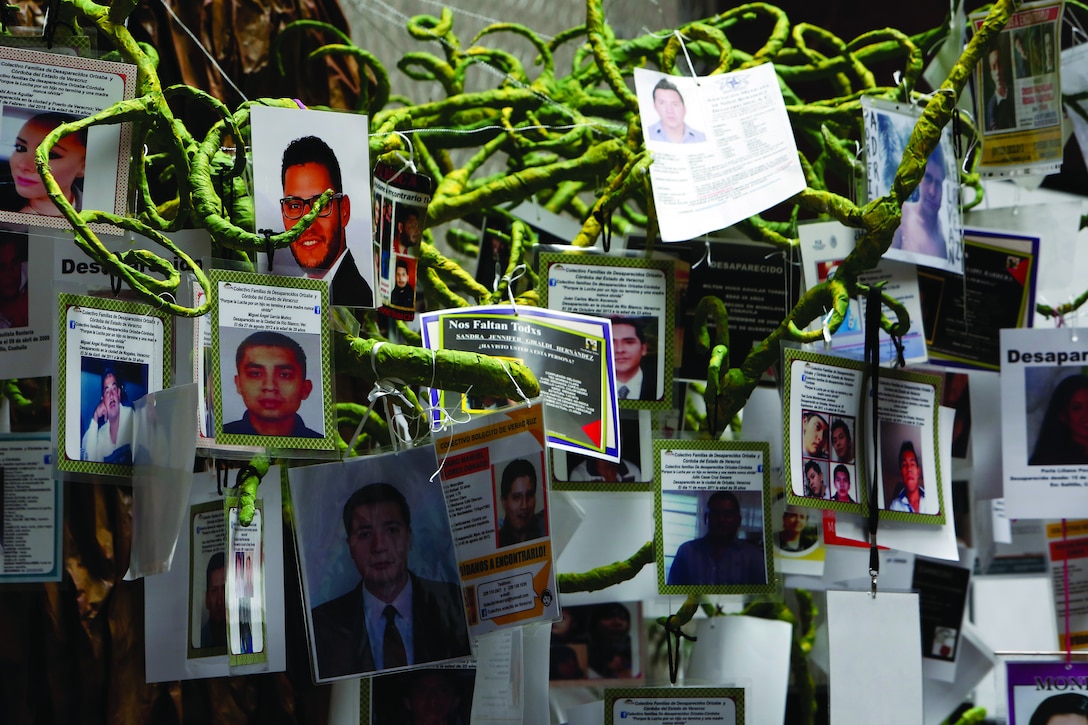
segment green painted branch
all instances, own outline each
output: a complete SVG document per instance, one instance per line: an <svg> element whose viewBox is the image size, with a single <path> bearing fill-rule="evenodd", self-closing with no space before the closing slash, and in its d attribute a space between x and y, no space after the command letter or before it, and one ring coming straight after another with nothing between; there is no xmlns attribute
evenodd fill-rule
<svg viewBox="0 0 1088 725"><path fill-rule="evenodd" d="M679 628L691 621L697 613L702 602L702 595L688 595L684 602L675 614L665 617L658 617L656 621L659 625L674 628Z"/></svg>
<svg viewBox="0 0 1088 725"><path fill-rule="evenodd" d="M11 405L17 408L26 408L33 404L31 400L24 395L18 385L18 379L7 379L0 382L4 397L9 401Z"/></svg>
<svg viewBox="0 0 1088 725"><path fill-rule="evenodd" d="M270 459L264 455L257 455L250 460L249 467L254 471L239 481L240 499L239 521L244 526L249 526L252 522L255 510L255 501L258 487L261 481L268 471L271 463Z"/></svg>
<svg viewBox="0 0 1088 725"><path fill-rule="evenodd" d="M397 379L407 384L463 393L471 387L475 393L519 400L523 397L534 398L540 394L539 384L531 370L522 363L478 354L449 350L431 350L412 346L385 344L340 334L334 336L336 358L339 371L367 380L375 380L375 369L379 378Z"/></svg>
<svg viewBox="0 0 1088 725"><path fill-rule="evenodd" d="M561 573L557 575L558 589L565 594L589 591L598 591L634 578L644 567L655 560L653 541L645 543L633 556L628 559L580 573Z"/></svg>

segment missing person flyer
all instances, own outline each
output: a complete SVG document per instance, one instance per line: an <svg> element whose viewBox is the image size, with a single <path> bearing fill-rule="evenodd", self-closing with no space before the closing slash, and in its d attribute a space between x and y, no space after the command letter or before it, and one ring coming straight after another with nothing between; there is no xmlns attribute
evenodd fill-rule
<svg viewBox="0 0 1088 725"><path fill-rule="evenodd" d="M60 485L53 477L52 444L48 434L17 434L0 436L0 584L61 581L62 498Z"/></svg>
<svg viewBox="0 0 1088 725"><path fill-rule="evenodd" d="M880 509L880 518L931 525L943 525L949 512L942 506L943 492L943 468L938 454L940 429L939 420L943 383L942 376L884 369L880 371L877 430L880 453L879 484L877 488L877 502ZM867 380L863 413L865 430L872 431L870 385ZM866 460L873 461L876 454L867 435ZM868 477L860 476L861 480L868 481Z"/></svg>
<svg viewBox="0 0 1088 725"><path fill-rule="evenodd" d="M859 361L808 352L786 347L785 352L784 390L786 412L784 419L784 462L788 485L787 496L788 504L863 513L862 502L866 499L864 468L859 459L862 438L858 415L862 404L863 364Z"/></svg>
<svg viewBox="0 0 1088 725"><path fill-rule="evenodd" d="M1088 413L1088 334L1078 334L1077 328L1001 330L1002 465L1006 511L1010 518L1061 518L1088 517Z"/></svg>
<svg viewBox="0 0 1088 725"><path fill-rule="evenodd" d="M133 402L148 393L162 390L171 383L169 357L172 345L173 318L148 305L107 298L66 294L61 293L58 302L59 331L58 440L58 470L103 475L132 475Z"/></svg>
<svg viewBox="0 0 1088 725"><path fill-rule="evenodd" d="M745 712L745 689L741 688L674 687L670 688L609 688L604 690L604 725L623 725L627 723L636 723L640 725L672 725L679 722L688 725L743 725L747 722Z"/></svg>
<svg viewBox="0 0 1088 725"><path fill-rule="evenodd" d="M902 338L904 359L909 364L924 363L928 360L919 287L919 274L914 264L883 259L874 268L858 275L859 282L869 285L885 281L884 293L904 306L909 314L910 328ZM831 278L844 259L854 250L859 230L848 227L838 222L819 222L797 226L806 288L811 288ZM865 319L866 300L860 296L849 301L847 317L831 337L831 346L835 354L857 360L864 360L865 334L863 323ZM890 336L881 329L879 336L881 364L892 364L897 358L897 351ZM894 320L894 313L885 304L881 313ZM822 319L817 319L808 329L821 329Z"/></svg>
<svg viewBox="0 0 1088 725"><path fill-rule="evenodd" d="M922 320L931 360L996 371L1000 369L999 330L1029 327L1034 309L1039 238L970 229L964 231L964 273L962 277L951 273L933 269L918 269L918 284L923 302L918 318L911 310L912 330L916 320Z"/></svg>
<svg viewBox="0 0 1088 725"><path fill-rule="evenodd" d="M431 178L411 171L403 164L394 166L380 162L374 168L373 214L374 218L374 258L378 267L378 302L381 313L394 319L413 320L415 316L419 253L427 207L433 194L434 183Z"/></svg>
<svg viewBox="0 0 1088 725"><path fill-rule="evenodd" d="M1086 719L1088 715L1088 695L1084 694L1088 689L1088 663L1078 662L1033 661L1029 662L1008 662L1006 666L1006 683L1008 698L1008 725L1059 725L1063 723L1075 724Z"/></svg>
<svg viewBox="0 0 1088 725"><path fill-rule="evenodd" d="M1050 572L1053 585L1055 611L1058 630L1058 647L1062 649L1088 650L1088 520L1075 519L1047 523L1045 531Z"/></svg>
<svg viewBox="0 0 1088 725"><path fill-rule="evenodd" d="M774 568L771 550L769 445L765 442L741 442L658 440L654 443L657 476L655 549L658 563L658 591L663 594L717 594L768 593L774 591Z"/></svg>
<svg viewBox="0 0 1088 725"><path fill-rule="evenodd" d="M1058 63L1062 3L1052 1L1018 4L997 40L975 68L976 107L982 139L982 155L979 170L985 176L1056 173L1060 169L1062 158L1062 97ZM970 25L976 32L985 20L985 13L970 15Z"/></svg>
<svg viewBox="0 0 1088 725"><path fill-rule="evenodd" d="M36 166L35 153L46 135L62 124L78 121L134 96L138 71L134 65L0 46L0 133L10 165L10 184L0 185L0 222L69 230L70 224L48 196ZM51 150L50 170L59 188L76 211L101 210L124 216L128 203L128 163L132 134L128 123L97 125L61 138ZM94 223L95 232L117 229Z"/></svg>
<svg viewBox="0 0 1088 725"><path fill-rule="evenodd" d="M330 347L329 319L326 313L329 296L328 283L318 280L272 276L225 270L212 270L208 276L216 297L212 312L213 413L215 443L286 449L332 451L336 434L331 388Z"/></svg>
<svg viewBox="0 0 1088 725"><path fill-rule="evenodd" d="M683 241L725 228L762 211L800 192L806 186L778 77L771 63L700 78L685 78L636 67L634 77L645 144L655 158L650 174L663 242Z"/></svg>
<svg viewBox="0 0 1088 725"><path fill-rule="evenodd" d="M433 349L457 350L522 362L536 373L547 412L548 444L556 448L619 461L618 411L614 382L611 320L525 306L495 305L423 313L421 317L424 346ZM502 401L486 397L431 390L432 406L448 410L455 409L477 412L520 401Z"/></svg>
<svg viewBox="0 0 1088 725"><path fill-rule="evenodd" d="M549 480L546 468L544 410L539 401L472 418L470 422L455 426L450 434L437 437L435 445L442 468L440 474L453 534L472 638L495 630L541 620L552 621L560 615L550 534L547 487Z"/></svg>
<svg viewBox="0 0 1088 725"><path fill-rule="evenodd" d="M595 255L543 253L539 257L542 302L550 309L611 318L617 393L622 408L671 408L672 391L673 347L670 331L674 314L673 309L674 265L672 261Z"/></svg>
<svg viewBox="0 0 1088 725"><path fill-rule="evenodd" d="M766 245L743 241L715 241L706 243L689 243L683 246L684 258L690 261L687 285L681 297L680 363L677 378L705 383L711 350L699 350L695 326L697 305L705 296L715 296L723 302L728 312L729 354L732 365L739 366L754 346L772 333L780 320L788 314L798 300L801 278L797 270L795 253L791 252L788 257L782 250L768 250ZM712 348L717 330L713 320L706 320Z"/></svg>

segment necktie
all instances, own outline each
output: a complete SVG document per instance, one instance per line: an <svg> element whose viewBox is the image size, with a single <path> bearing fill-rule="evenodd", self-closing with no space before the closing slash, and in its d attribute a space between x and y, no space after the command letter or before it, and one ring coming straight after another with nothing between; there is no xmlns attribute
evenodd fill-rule
<svg viewBox="0 0 1088 725"><path fill-rule="evenodd" d="M391 605L387 605L383 612L386 622L383 641L384 668L404 667L408 664L403 640L394 622L398 611Z"/></svg>
<svg viewBox="0 0 1088 725"><path fill-rule="evenodd" d="M622 385L618 391L618 395L619 399L627 399L630 391L627 385Z"/></svg>

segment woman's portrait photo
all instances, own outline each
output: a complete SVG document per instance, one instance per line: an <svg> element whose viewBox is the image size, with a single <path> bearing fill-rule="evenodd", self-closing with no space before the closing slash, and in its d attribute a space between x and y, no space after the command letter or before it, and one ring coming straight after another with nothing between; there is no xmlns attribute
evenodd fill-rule
<svg viewBox="0 0 1088 725"><path fill-rule="evenodd" d="M1027 417L1026 428L1028 439L1029 465L1088 465L1088 376L1082 372L1070 372L1068 368L1046 367L1025 368Z"/></svg>
<svg viewBox="0 0 1088 725"><path fill-rule="evenodd" d="M61 212L49 197L36 167L35 154L44 137L62 124L79 120L77 116L58 112L39 112L33 109L5 106L0 131L0 148L7 161L0 164L0 206L3 210L27 214L60 217ZM77 211L82 210L84 180L87 158L87 129L62 137L53 147L50 153L50 171L64 195Z"/></svg>

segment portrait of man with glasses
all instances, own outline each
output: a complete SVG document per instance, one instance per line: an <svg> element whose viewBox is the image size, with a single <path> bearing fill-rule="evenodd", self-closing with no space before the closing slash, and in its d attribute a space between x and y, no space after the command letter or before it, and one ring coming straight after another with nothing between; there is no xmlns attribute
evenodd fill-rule
<svg viewBox="0 0 1088 725"><path fill-rule="evenodd" d="M310 226L289 247L295 262L309 277L330 280L332 304L359 307L374 307L372 287L362 275L348 246L345 230L350 219L350 197L344 193L340 165L331 147L315 135L292 140L283 153L281 171L283 194L280 205L285 231L294 226L302 216L311 211L313 205L324 192L331 189L335 193Z"/></svg>

